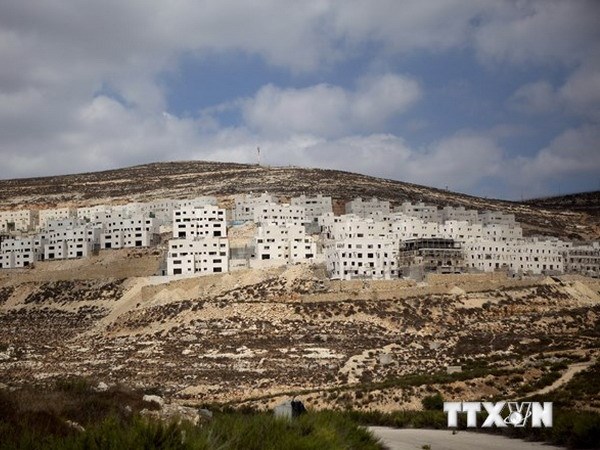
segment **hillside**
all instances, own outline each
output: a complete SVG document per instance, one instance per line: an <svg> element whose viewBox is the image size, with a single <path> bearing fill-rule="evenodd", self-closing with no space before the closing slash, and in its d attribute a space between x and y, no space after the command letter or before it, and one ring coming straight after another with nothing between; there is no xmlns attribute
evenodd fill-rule
<svg viewBox="0 0 600 450"><path fill-rule="evenodd" d="M526 234L548 234L574 239L596 239L600 237L600 216L585 208L557 208L546 201L535 201L521 203L481 198L418 185L341 171L292 167L267 167L243 164L192 161L148 164L116 170L72 175L0 181L0 203L3 209L11 209L21 207L51 207L61 205L86 205L110 202L143 201L167 197L178 198L205 195L229 196L234 194L267 191L285 197L301 194L327 194L338 200L338 204L358 196L384 199L396 204L406 201L422 201L440 206L451 205L481 210L488 209L512 212L523 225ZM598 202L599 193L581 194L590 202Z"/></svg>
<svg viewBox="0 0 600 450"><path fill-rule="evenodd" d="M0 383L10 386L46 384L68 376L83 376L112 385L119 383L147 390L157 390L167 397L189 404L224 404L268 408L295 392L312 408L349 407L384 411L420 407L419 399L436 388L449 398L513 397L537 391L571 372L589 369L598 358L600 303L600 282L580 277L509 279L503 274L432 276L424 286L407 280L330 282L319 266L296 265L265 270L252 270L172 281L143 275L142 269L135 278L101 277L94 279L76 268L67 272L21 271L0 278ZM600 408L597 392L586 391L568 399L570 405ZM446 366L461 364L463 371L451 377L445 374Z"/></svg>
<svg viewBox="0 0 600 450"><path fill-rule="evenodd" d="M530 205L549 209L578 211L588 213L596 216L600 216L600 191L592 191L594 192L589 192L550 197L528 200L524 202Z"/></svg>

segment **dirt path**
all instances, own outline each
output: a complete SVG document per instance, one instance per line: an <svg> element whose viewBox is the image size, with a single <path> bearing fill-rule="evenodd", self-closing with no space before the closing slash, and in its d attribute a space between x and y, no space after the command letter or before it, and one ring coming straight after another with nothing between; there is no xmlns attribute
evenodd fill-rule
<svg viewBox="0 0 600 450"><path fill-rule="evenodd" d="M560 378L550 385L543 388L530 394L531 396L536 395L541 395L546 394L569 382L573 377L575 375L591 366L595 362L591 360L590 361L577 363L570 365Z"/></svg>
<svg viewBox="0 0 600 450"><path fill-rule="evenodd" d="M480 433L461 431L455 434L450 430L408 429L397 429L385 427L369 427L370 431L390 450L411 450L425 448L430 448L434 450L462 450L467 449L490 450L499 450L512 449L516 450L535 449L551 450L565 448L548 445L540 442L528 442L517 439L512 439L502 436Z"/></svg>

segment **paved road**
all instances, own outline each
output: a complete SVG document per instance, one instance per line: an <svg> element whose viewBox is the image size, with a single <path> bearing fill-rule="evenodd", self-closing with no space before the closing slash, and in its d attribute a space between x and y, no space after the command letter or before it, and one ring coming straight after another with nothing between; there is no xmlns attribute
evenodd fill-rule
<svg viewBox="0 0 600 450"><path fill-rule="evenodd" d="M424 445L429 445L432 450L462 450L467 449L490 450L503 450L507 449L516 450L550 450L563 449L563 447L550 446L542 443L525 441L494 435L461 431L454 435L451 430L400 429L384 427L369 427L376 437L380 439L385 446L391 450L417 450L422 449Z"/></svg>

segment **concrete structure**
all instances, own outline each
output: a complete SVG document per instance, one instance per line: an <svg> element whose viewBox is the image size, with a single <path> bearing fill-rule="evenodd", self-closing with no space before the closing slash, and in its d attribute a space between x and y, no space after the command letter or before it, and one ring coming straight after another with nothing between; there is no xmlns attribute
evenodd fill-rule
<svg viewBox="0 0 600 450"><path fill-rule="evenodd" d="M106 205L95 205L97 206L81 207L77 208L76 215L78 219L85 220L91 222L99 219L97 218L106 216L106 212L110 210L110 207Z"/></svg>
<svg viewBox="0 0 600 450"><path fill-rule="evenodd" d="M483 238L483 226L479 223L475 223L465 220L446 220L439 228L439 236L451 239L460 242L479 240Z"/></svg>
<svg viewBox="0 0 600 450"><path fill-rule="evenodd" d="M253 221L255 217L255 208L259 206L267 205L272 203L276 203L276 199L271 195L265 192L259 196L254 196L251 194L247 195L245 194L239 195L235 197L235 205L233 215L233 220L237 222Z"/></svg>
<svg viewBox="0 0 600 450"><path fill-rule="evenodd" d="M53 220L57 220L74 218L77 216L77 212L75 208L63 207L65 208L44 209L38 211L38 229L45 229L49 221Z"/></svg>
<svg viewBox="0 0 600 450"><path fill-rule="evenodd" d="M0 211L0 232L4 232L19 231L26 232L34 229L37 223L38 219L37 211L29 210L12 210L10 211Z"/></svg>
<svg viewBox="0 0 600 450"><path fill-rule="evenodd" d="M6 269L21 268L29 267L37 261L42 259L42 248L43 242L34 237L18 237L5 239L0 244L0 268Z"/></svg>
<svg viewBox="0 0 600 450"><path fill-rule="evenodd" d="M294 263L299 262L314 262L317 257L317 244L314 238L307 236L303 225L291 224L280 225L270 224L258 227L257 232L252 244L254 250L250 262L250 266L255 268L273 265Z"/></svg>
<svg viewBox="0 0 600 450"><path fill-rule="evenodd" d="M398 249L397 242L391 239L383 238L361 238L359 239L346 239L342 241L331 241L324 246L324 250L327 268L331 278L344 280L357 279L390 279L398 277L397 263Z"/></svg>
<svg viewBox="0 0 600 450"><path fill-rule="evenodd" d="M505 213L500 211L485 211L479 214L479 218L482 224L485 225L495 224L512 225L516 224L515 218L514 214Z"/></svg>
<svg viewBox="0 0 600 450"><path fill-rule="evenodd" d="M598 278L600 275L600 242L585 243L574 243L573 245L566 247L563 252L564 258L564 265L565 272L579 274Z"/></svg>
<svg viewBox="0 0 600 450"><path fill-rule="evenodd" d="M455 207L451 206L444 206L439 212L440 222L453 221L465 221L471 224L480 223L479 215L477 210L473 210L467 209L462 206Z"/></svg>
<svg viewBox="0 0 600 450"><path fill-rule="evenodd" d="M519 239L523 238L521 226L516 223L511 223L507 222L505 223L488 223L483 225L482 230L482 239L487 239L497 241L502 241Z"/></svg>
<svg viewBox="0 0 600 450"><path fill-rule="evenodd" d="M110 249L140 247L147 247L152 245L157 242L158 233L159 227L156 219L147 215L139 215L129 218L122 218L105 222L100 239L100 245L102 249Z"/></svg>
<svg viewBox="0 0 600 450"><path fill-rule="evenodd" d="M320 216L333 212L332 198L318 194L317 196L309 197L302 195L291 199L291 205L304 208L305 216L307 222L316 222Z"/></svg>
<svg viewBox="0 0 600 450"><path fill-rule="evenodd" d="M203 206L188 206L173 210L173 228L172 232L174 238L190 239L208 237L227 237L227 225L226 212L224 209L209 205Z"/></svg>
<svg viewBox="0 0 600 450"><path fill-rule="evenodd" d="M255 205L253 219L255 223L262 225L273 224L283 226L287 224L302 226L307 222L305 208L301 206L296 206L288 204L267 203L260 205Z"/></svg>
<svg viewBox="0 0 600 450"><path fill-rule="evenodd" d="M439 225L435 222L429 221L425 221L417 217L404 216L390 223L390 231L393 237L399 240L426 238L432 238L439 237L440 235Z"/></svg>
<svg viewBox="0 0 600 450"><path fill-rule="evenodd" d="M487 272L498 270L506 270L513 273L536 274L556 274L564 272L564 263L563 259L564 243L556 239L550 239L542 240L534 238L530 239L500 241L486 240L481 240L469 242L464 245L467 266L476 269Z"/></svg>
<svg viewBox="0 0 600 450"><path fill-rule="evenodd" d="M440 213L437 207L433 205L429 205L419 202L414 204L410 202L403 202L401 206L396 207L394 211L401 213L407 216L414 217L420 219L425 222L440 222Z"/></svg>
<svg viewBox="0 0 600 450"><path fill-rule="evenodd" d="M227 238L215 237L203 237L205 238L187 239L173 239L169 241L169 249L167 257L167 275L205 275L217 273L229 272L229 243Z"/></svg>
<svg viewBox="0 0 600 450"><path fill-rule="evenodd" d="M44 246L44 260L52 260L82 258L89 257L94 251L99 250L102 230L101 226L85 223L73 223L73 221L68 221L69 225L56 221L51 221L48 226L49 230L47 234L47 242Z"/></svg>
<svg viewBox="0 0 600 450"><path fill-rule="evenodd" d="M460 243L452 239L434 238L428 238L426 239L412 239L401 242L398 257L398 271L401 276L408 277L418 280L424 279L426 273L453 274L466 272L465 256Z"/></svg>
<svg viewBox="0 0 600 450"><path fill-rule="evenodd" d="M385 201L374 198L368 200L364 200L361 198L357 198L345 204L345 210L346 214L353 214L363 218L367 218L374 214L390 214L390 205L389 201Z"/></svg>

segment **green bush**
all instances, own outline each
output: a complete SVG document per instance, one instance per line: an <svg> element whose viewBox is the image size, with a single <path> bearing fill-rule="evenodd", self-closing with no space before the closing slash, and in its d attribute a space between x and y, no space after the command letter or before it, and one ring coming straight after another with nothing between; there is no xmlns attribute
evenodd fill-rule
<svg viewBox="0 0 600 450"><path fill-rule="evenodd" d="M443 410L444 399L438 391L436 394L424 397L421 401L424 410Z"/></svg>

